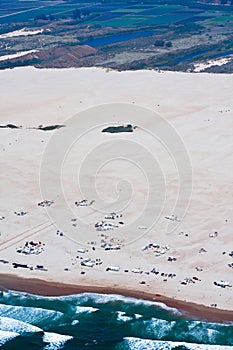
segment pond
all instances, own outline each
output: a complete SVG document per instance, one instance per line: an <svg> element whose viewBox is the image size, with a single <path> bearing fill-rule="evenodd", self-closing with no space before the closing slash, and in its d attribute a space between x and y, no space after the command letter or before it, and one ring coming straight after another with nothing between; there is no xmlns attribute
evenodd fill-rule
<svg viewBox="0 0 233 350"><path fill-rule="evenodd" d="M121 42L136 38L141 37L150 36L154 34L158 34L158 31L146 30L148 31L140 31L131 33L117 34L107 36L99 38L88 40L83 43L83 44L88 45L94 47L102 46L114 43Z"/></svg>

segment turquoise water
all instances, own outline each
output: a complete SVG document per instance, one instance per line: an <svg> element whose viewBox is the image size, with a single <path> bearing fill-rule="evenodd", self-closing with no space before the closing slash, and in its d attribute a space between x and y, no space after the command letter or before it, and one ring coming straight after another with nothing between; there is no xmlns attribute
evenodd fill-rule
<svg viewBox="0 0 233 350"><path fill-rule="evenodd" d="M87 293L82 294L51 298L10 291L2 291L0 295L0 344L1 350L20 349L51 349L80 350L84 349L103 350L122 350L179 349L222 350L233 349L233 323L222 324L206 322L185 317L182 313L161 303L150 302L116 295L93 294Z"/></svg>

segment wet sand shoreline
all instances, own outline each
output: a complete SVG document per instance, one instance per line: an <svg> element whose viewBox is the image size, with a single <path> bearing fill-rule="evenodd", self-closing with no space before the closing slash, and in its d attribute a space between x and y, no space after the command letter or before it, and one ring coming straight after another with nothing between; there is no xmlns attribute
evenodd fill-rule
<svg viewBox="0 0 233 350"><path fill-rule="evenodd" d="M226 322L233 321L233 312L226 310L222 310L179 300L171 298L155 293L154 295L148 292L136 291L128 289L113 287L90 285L89 286L50 282L44 280L33 278L22 278L15 275L0 274L0 290L11 290L33 294L51 297L61 296L84 293L116 294L134 298L163 303L169 307L177 309L184 313L184 317L203 320L213 322Z"/></svg>

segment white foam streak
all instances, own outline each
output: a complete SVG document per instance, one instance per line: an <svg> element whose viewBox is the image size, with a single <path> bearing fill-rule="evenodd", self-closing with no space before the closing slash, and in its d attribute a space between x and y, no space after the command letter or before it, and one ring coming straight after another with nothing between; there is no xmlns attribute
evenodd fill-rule
<svg viewBox="0 0 233 350"><path fill-rule="evenodd" d="M120 321L127 322L132 320L132 317L126 315L125 312L119 311L117 313L117 320Z"/></svg>
<svg viewBox="0 0 233 350"><path fill-rule="evenodd" d="M43 338L43 342L48 343L50 343L44 347L44 350L52 350L61 349L67 341L73 339L73 337L72 336L64 335L59 334L50 332L45 332Z"/></svg>
<svg viewBox="0 0 233 350"><path fill-rule="evenodd" d="M149 334L147 333L151 334L152 337L155 337L160 339L168 335L175 323L175 321L172 321L172 322L161 319L156 319L154 318L148 322L149 323L147 327L146 328L146 333ZM147 324L147 320L146 322L145 320L145 324Z"/></svg>
<svg viewBox="0 0 233 350"><path fill-rule="evenodd" d="M72 321L71 325L75 325L79 323L79 320L76 320L76 319Z"/></svg>
<svg viewBox="0 0 233 350"><path fill-rule="evenodd" d="M124 338L124 340L121 344L119 348L126 349L126 345L128 350L153 350L157 349L164 350L170 350L174 349L179 346L185 346L186 349L193 350L232 350L233 348L232 346L210 345L181 342L163 341L151 340L128 337L129 338Z"/></svg>
<svg viewBox="0 0 233 350"><path fill-rule="evenodd" d="M220 332L216 329L217 325L218 324L209 323L207 324L203 322L197 321L193 321L188 324L188 332L189 336L192 336L196 341L200 341L200 342L204 341L210 343L215 343L217 338L220 334Z"/></svg>
<svg viewBox="0 0 233 350"><path fill-rule="evenodd" d="M80 294L61 298L68 298L77 296L79 299L84 301L93 300L95 303L104 304L111 302L117 301L119 302L123 302L127 304L141 305L158 307L174 314L178 315L182 315L182 314L178 309L170 307L165 304L161 302L149 301L141 299L137 299L132 297L126 297L121 295L115 294L108 294L88 293L82 293L84 294Z"/></svg>
<svg viewBox="0 0 233 350"><path fill-rule="evenodd" d="M0 305L0 316L8 317L28 323L33 324L41 322L45 323L46 322L53 322L58 320L63 317L64 314L62 312L33 307L14 306L8 305Z"/></svg>
<svg viewBox="0 0 233 350"><path fill-rule="evenodd" d="M15 332L21 334L26 333L43 332L43 330L38 327L37 327L21 321L6 317L0 317L0 330L5 331Z"/></svg>
<svg viewBox="0 0 233 350"><path fill-rule="evenodd" d="M0 330L0 346L5 344L8 341L18 336L19 336L19 334L15 332L12 332Z"/></svg>
<svg viewBox="0 0 233 350"><path fill-rule="evenodd" d="M98 308L90 307L80 306L76 306L76 314L86 313L90 313L95 312L99 310Z"/></svg>
<svg viewBox="0 0 233 350"><path fill-rule="evenodd" d="M136 306L138 305L142 305L150 307L150 306L154 306L169 312L176 315L183 315L179 310L175 308L169 307L165 304L161 302L149 301L141 299L137 299L132 297L126 297L121 295L115 294L107 294L89 293L85 293L69 295L65 296L53 297L38 296L27 293L23 293L19 292L10 291L8 292L3 292L6 297L18 296L20 295L23 297L29 297L36 300L36 299L41 300L41 299L46 300L50 300L71 301L76 302L76 305L79 305L83 303L89 302L89 301L101 304L106 304L110 302L122 302L126 304L132 304Z"/></svg>

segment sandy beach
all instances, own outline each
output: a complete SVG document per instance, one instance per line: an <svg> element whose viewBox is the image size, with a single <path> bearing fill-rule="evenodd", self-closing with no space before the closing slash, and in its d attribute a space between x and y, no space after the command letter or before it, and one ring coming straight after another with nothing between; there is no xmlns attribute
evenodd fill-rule
<svg viewBox="0 0 233 350"><path fill-rule="evenodd" d="M233 214L232 203L232 142L233 80L231 75L223 75L147 71L119 72L95 68L39 70L31 67L0 71L1 118L0 122L1 184L0 225L0 286L48 295L86 291L100 291L147 298L153 301L153 296L171 305L214 320L233 320L232 285L233 248L231 239ZM123 125L137 126L132 132L112 133L102 133L103 127ZM53 130L42 129L49 126L56 126ZM25 265L14 268L13 263Z"/></svg>

